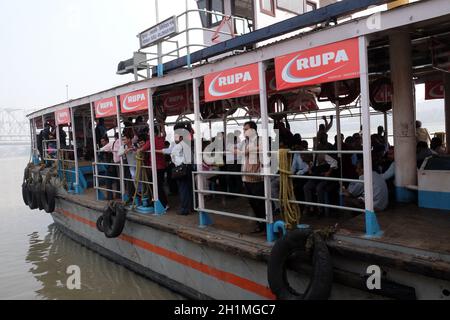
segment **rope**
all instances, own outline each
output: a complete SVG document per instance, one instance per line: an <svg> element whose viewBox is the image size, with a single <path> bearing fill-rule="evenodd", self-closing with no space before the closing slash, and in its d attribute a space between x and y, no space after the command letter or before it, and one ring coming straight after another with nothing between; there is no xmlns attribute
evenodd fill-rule
<svg viewBox="0 0 450 320"><path fill-rule="evenodd" d="M292 180L288 177L292 174L291 171L291 161L288 149L279 149L279 160L280 182L280 195L279 193L280 201L281 215L288 229L293 229L299 223L301 215L300 209L298 205L290 202L290 200L295 200L295 195Z"/></svg>
<svg viewBox="0 0 450 320"><path fill-rule="evenodd" d="M140 195L141 199L145 196L143 195L148 195L151 200L153 201L153 197L152 190L148 184L146 183L142 183L142 191L140 194L138 191L139 187L140 179L142 176L142 181L147 182L148 182L148 178L146 170L142 168L143 163L144 159L144 153L142 152L137 152L136 157L136 172L134 180L134 184L135 190L133 197L133 203L132 208L133 210L136 206L136 198Z"/></svg>

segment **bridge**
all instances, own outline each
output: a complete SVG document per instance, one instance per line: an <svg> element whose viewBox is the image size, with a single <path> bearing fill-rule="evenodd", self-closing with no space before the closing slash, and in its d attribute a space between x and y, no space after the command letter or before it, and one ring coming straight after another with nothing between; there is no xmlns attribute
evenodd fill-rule
<svg viewBox="0 0 450 320"><path fill-rule="evenodd" d="M0 108L0 145L30 145L30 128L28 119L26 118L26 114L31 113L32 110L21 109L7 108Z"/></svg>

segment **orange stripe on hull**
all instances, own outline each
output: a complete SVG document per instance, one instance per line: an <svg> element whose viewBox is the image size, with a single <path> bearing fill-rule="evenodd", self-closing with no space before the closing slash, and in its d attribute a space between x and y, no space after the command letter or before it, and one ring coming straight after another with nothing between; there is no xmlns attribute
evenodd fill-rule
<svg viewBox="0 0 450 320"><path fill-rule="evenodd" d="M122 240L153 253L159 255L208 275L227 283L232 284L240 288L268 299L275 299L275 297L269 288L250 280L222 270L220 270L200 262L194 260L174 252L128 235L123 234L118 238ZM84 224L88 225L93 228L96 228L96 223L62 209L58 209L57 212Z"/></svg>

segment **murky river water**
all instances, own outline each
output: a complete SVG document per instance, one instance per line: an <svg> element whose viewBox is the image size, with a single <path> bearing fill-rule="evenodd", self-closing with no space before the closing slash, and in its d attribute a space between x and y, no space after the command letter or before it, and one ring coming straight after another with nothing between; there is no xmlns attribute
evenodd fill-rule
<svg viewBox="0 0 450 320"><path fill-rule="evenodd" d="M23 170L27 163L28 159L26 148L21 149L0 147L0 299L182 299L182 297L108 260L73 241L58 231L49 215L42 211L35 210L31 211L22 202L20 187L22 182ZM80 267L81 273L81 290L69 290L66 285L69 275L65 272L69 265L76 265Z"/></svg>

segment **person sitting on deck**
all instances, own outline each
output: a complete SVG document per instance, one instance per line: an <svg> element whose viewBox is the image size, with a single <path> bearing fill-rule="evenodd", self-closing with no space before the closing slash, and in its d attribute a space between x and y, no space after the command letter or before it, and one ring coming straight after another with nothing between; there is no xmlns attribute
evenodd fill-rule
<svg viewBox="0 0 450 320"><path fill-rule="evenodd" d="M426 128L422 128L422 124L421 121L416 121L416 135L417 143L422 141L428 144L431 140L430 134Z"/></svg>
<svg viewBox="0 0 450 320"><path fill-rule="evenodd" d="M388 188L386 182L382 176L374 170L372 175L373 179L372 181L373 189L373 202L375 211L382 211L386 209L389 203L389 199ZM348 188L342 187L342 193L344 196L344 205L348 207L365 208L364 187L363 183L353 182L349 184ZM359 176L359 180L364 181L364 170L363 161L358 161L356 169Z"/></svg>
<svg viewBox="0 0 450 320"><path fill-rule="evenodd" d="M443 146L442 139L438 137L435 137L431 139L430 149L435 152L439 155L445 155L446 153L446 151L444 147Z"/></svg>
<svg viewBox="0 0 450 320"><path fill-rule="evenodd" d="M422 164L426 158L431 156L436 155L436 153L430 149L427 143L428 142L420 141L417 143L416 152L417 168L419 168L423 165Z"/></svg>

